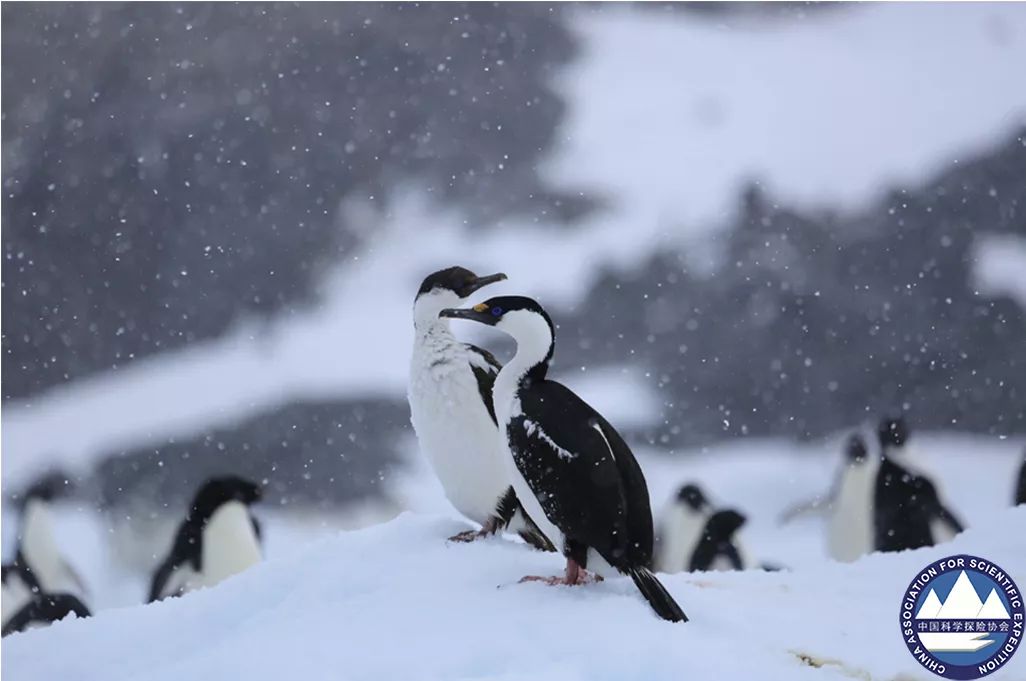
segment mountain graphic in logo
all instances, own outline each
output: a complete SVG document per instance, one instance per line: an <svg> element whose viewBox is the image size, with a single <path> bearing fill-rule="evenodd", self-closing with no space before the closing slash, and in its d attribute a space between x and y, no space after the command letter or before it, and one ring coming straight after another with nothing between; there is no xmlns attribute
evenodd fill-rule
<svg viewBox="0 0 1026 681"><path fill-rule="evenodd" d="M923 646L931 652L975 652L994 643L994 639L988 638L988 632L994 631L993 627L986 626L997 620L1010 620L1010 616L996 589L992 588L985 602L981 599L967 574L963 569L946 599L942 602L933 588L929 591L916 615L916 620L929 622L928 631L920 631L919 638Z"/></svg>

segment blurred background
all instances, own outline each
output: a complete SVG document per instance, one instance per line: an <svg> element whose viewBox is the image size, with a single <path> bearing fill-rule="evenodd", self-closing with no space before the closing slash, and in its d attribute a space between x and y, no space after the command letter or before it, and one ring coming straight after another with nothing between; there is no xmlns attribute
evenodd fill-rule
<svg viewBox="0 0 1026 681"><path fill-rule="evenodd" d="M729 501L760 503L762 553L822 555L797 529L777 530L771 517L785 504L824 489L837 462L836 438L886 411L904 411L944 475L956 480L970 521L1004 499L1026 430L1026 5L705 5L48 3L3 5L2 491L9 500L40 474L57 468L71 481L61 530L107 603L136 602L145 575L197 485L211 474L233 471L265 483L269 547L275 551L325 532L386 520L409 508L452 513L416 448L405 398L414 296L424 275L453 263L510 277L486 293L534 294L559 324L554 371L621 428L644 461L657 504L687 477L700 476ZM475 329L458 329L506 357L509 343ZM17 518L4 514L5 558ZM781 498L759 499L769 484Z"/></svg>

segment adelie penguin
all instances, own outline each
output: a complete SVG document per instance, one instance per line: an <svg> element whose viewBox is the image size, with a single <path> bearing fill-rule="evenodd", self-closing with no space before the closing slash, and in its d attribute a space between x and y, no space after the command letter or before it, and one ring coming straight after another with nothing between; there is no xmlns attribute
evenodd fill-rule
<svg viewBox="0 0 1026 681"><path fill-rule="evenodd" d="M634 455L615 429L597 412L568 388L545 377L554 351L554 327L547 313L532 299L514 296L493 298L470 309L448 309L441 312L444 317L471 320L495 327L513 337L517 344L516 354L499 372L493 389L496 417L506 438L514 488L529 514L567 558L564 577L536 578L552 584L576 584L587 578L587 567L600 574L628 574L659 617L673 622L686 621L685 613L652 573L653 527L647 484Z"/></svg>
<svg viewBox="0 0 1026 681"><path fill-rule="evenodd" d="M874 499L877 477L880 467L880 456L871 454L863 436L853 432L846 441L842 465L832 491L832 502L828 519L828 548L830 556L837 561L850 562L873 551L875 538L874 527Z"/></svg>
<svg viewBox="0 0 1026 681"><path fill-rule="evenodd" d="M256 484L236 476L211 478L197 492L190 506L185 519L179 526L169 553L153 575L148 601L152 602L173 596L178 596L196 589L215 585L227 578L245 570L261 561L262 553L259 525L250 512L250 505L262 498L261 490Z"/></svg>
<svg viewBox="0 0 1026 681"><path fill-rule="evenodd" d="M449 320L438 316L443 309L455 306L483 287L507 279L502 273L479 277L463 267L453 267L430 274L422 283L414 303L415 338L411 362L408 400L411 410L411 419L421 448L430 462L449 500L461 514L481 526L481 531L473 530L454 535L450 540L469 541L508 528L537 548L553 550L552 545L525 513L512 488L493 403L492 388L501 365L490 353L476 346L459 341L451 332Z"/></svg>
<svg viewBox="0 0 1026 681"><path fill-rule="evenodd" d="M733 509L714 509L700 487L694 484L683 485L664 513L660 525L660 540L657 547L655 564L658 570L665 573L723 570L741 570L754 566L742 546L738 532L746 521L745 516Z"/></svg>
<svg viewBox="0 0 1026 681"><path fill-rule="evenodd" d="M80 599L85 597L87 591L83 581L62 554L54 529L51 503L66 490L66 479L61 474L51 474L36 482L20 498L21 512L16 553L13 562L3 566L3 586L0 601L4 627L25 608L31 606L44 596L69 595L81 604Z"/></svg>
<svg viewBox="0 0 1026 681"><path fill-rule="evenodd" d="M882 457L874 491L874 548L879 551L898 551L929 546L948 540L963 530L963 525L942 502L932 481L924 475L912 472L894 460L895 455L902 450L909 436L909 430L903 418L883 418L878 429Z"/></svg>

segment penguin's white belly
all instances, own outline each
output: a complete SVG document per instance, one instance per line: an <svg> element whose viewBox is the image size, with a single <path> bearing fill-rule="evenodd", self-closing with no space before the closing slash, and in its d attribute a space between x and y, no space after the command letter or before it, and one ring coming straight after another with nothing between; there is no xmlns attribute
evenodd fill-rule
<svg viewBox="0 0 1026 681"><path fill-rule="evenodd" d="M509 476L503 461L505 454L500 442L498 430L481 398L476 379L467 361L458 358L432 368L426 359L422 361L415 354L414 367L425 367L412 372L409 396L412 421L421 449L427 457L442 485L448 499L461 514L482 525L495 513L498 502L510 485Z"/></svg>
<svg viewBox="0 0 1026 681"><path fill-rule="evenodd" d="M661 525L661 535L656 557L656 567L658 571L666 573L676 573L688 570L695 549L700 539L708 518L709 513L681 508L678 504L672 503L665 513Z"/></svg>
<svg viewBox="0 0 1026 681"><path fill-rule="evenodd" d="M873 498L877 467L867 463L859 465L851 465L845 472L829 522L829 553L833 559L843 562L850 562L873 551Z"/></svg>
<svg viewBox="0 0 1026 681"><path fill-rule="evenodd" d="M161 597L187 593L196 589L215 586L224 580L253 566L262 560L262 551L247 506L235 500L221 506L211 517L202 532L201 569L198 573L188 564L180 566L173 572L161 592Z"/></svg>
<svg viewBox="0 0 1026 681"><path fill-rule="evenodd" d="M260 545L247 506L239 502L230 502L221 506L211 517L203 531L202 570L195 578L195 586L212 586L259 563L262 558Z"/></svg>

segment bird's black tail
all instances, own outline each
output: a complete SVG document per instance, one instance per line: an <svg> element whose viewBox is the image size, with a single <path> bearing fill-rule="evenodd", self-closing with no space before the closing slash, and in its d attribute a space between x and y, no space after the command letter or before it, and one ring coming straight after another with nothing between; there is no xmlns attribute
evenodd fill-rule
<svg viewBox="0 0 1026 681"><path fill-rule="evenodd" d="M653 574L645 567L629 568L628 573L639 590L649 603L652 608L662 619L673 622L687 622L688 618L680 607L669 593Z"/></svg>

